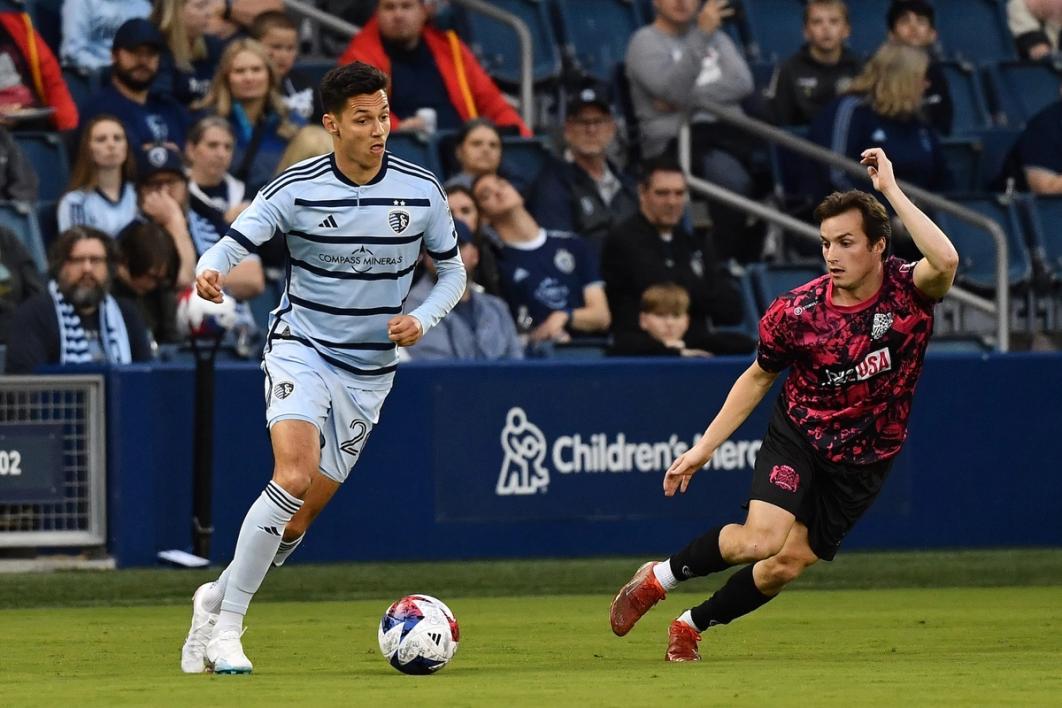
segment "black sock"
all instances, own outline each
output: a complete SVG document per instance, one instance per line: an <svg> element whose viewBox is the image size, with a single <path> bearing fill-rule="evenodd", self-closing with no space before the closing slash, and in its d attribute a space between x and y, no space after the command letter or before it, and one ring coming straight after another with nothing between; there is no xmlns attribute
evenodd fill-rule
<svg viewBox="0 0 1062 708"><path fill-rule="evenodd" d="M733 620L757 609L771 600L774 596L766 596L756 587L753 577L754 563L748 565L734 573L723 586L706 601L691 610L691 617L700 632L715 624L727 624Z"/></svg>
<svg viewBox="0 0 1062 708"><path fill-rule="evenodd" d="M681 551L670 558L670 565L672 573L677 581L681 581L710 574L725 569L731 565L722 558L719 546L719 538L722 526L709 531L691 542Z"/></svg>

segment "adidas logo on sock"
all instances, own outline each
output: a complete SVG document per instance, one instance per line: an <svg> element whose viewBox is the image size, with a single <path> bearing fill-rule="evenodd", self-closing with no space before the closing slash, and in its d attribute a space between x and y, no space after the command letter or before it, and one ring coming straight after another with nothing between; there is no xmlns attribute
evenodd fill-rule
<svg viewBox="0 0 1062 708"><path fill-rule="evenodd" d="M337 228L338 226L335 220L333 215L330 215L319 224L319 228Z"/></svg>
<svg viewBox="0 0 1062 708"><path fill-rule="evenodd" d="M281 534L277 528L273 527L260 526L257 528L275 536L281 536Z"/></svg>

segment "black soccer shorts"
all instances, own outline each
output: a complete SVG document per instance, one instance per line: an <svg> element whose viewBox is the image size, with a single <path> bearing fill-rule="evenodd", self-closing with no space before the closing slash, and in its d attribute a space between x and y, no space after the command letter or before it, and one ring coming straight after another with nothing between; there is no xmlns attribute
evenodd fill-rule
<svg viewBox="0 0 1062 708"><path fill-rule="evenodd" d="M790 512L808 528L809 544L816 556L828 561L833 559L845 536L871 505L881 490L892 464L892 458L866 465L835 463L824 459L798 431L779 405L775 410L757 457L749 498L773 504Z"/></svg>

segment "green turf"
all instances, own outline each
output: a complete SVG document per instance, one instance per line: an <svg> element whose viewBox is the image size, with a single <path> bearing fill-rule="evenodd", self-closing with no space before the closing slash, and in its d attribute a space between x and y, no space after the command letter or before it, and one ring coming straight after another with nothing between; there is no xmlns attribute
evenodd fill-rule
<svg viewBox="0 0 1062 708"><path fill-rule="evenodd" d="M649 615L623 640L610 635L606 618L609 596L445 597L462 624L462 644L454 663L433 677L407 677L392 670L377 653L375 624L387 601L255 603L244 643L257 668L252 676L181 675L178 670L179 647L188 619L184 606L157 606L0 610L3 657L0 686L4 706L228 706L509 706L798 705L1057 705L1062 694L1062 611L1057 587L792 591L731 626L710 629L702 645L705 662L671 666L662 661L665 628L670 618L694 596L680 593ZM697 580L703 593L714 584Z"/></svg>

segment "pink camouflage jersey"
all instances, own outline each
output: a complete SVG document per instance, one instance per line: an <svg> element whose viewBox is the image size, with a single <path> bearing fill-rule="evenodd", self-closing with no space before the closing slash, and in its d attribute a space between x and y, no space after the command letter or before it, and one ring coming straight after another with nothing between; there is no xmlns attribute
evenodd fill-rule
<svg viewBox="0 0 1062 708"><path fill-rule="evenodd" d="M914 265L892 256L885 261L882 287L872 298L856 306L839 306L832 303L832 280L826 274L777 298L760 321L757 361L764 370L775 373L792 366L779 401L791 421L824 458L837 463L868 464L897 455L907 435L907 424L915 387L932 330L934 301L916 288L913 282Z"/></svg>

